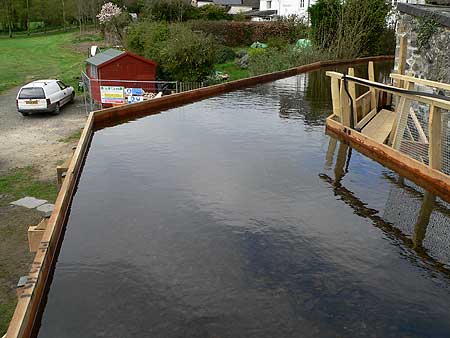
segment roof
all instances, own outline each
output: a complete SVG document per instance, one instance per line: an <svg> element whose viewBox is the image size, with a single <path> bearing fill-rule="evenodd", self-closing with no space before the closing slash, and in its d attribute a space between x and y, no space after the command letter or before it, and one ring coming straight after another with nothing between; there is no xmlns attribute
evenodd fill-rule
<svg viewBox="0 0 450 338"><path fill-rule="evenodd" d="M404 3L398 3L397 8L400 12L414 16L419 17L432 17L440 24L447 27L450 27L450 6L426 5L416 5Z"/></svg>
<svg viewBox="0 0 450 338"><path fill-rule="evenodd" d="M246 16L262 17L266 17L270 16L275 15L277 14L277 10L261 10L263 11L257 10L251 10L253 11L244 12L243 14Z"/></svg>
<svg viewBox="0 0 450 338"><path fill-rule="evenodd" d="M93 65L98 66L117 57L118 56L124 54L125 52L115 49L112 49L112 48L97 54L87 59L86 62Z"/></svg>
<svg viewBox="0 0 450 338"><path fill-rule="evenodd" d="M260 4L259 0L242 0L242 4L246 6L252 7L254 9L259 9L260 5Z"/></svg>
<svg viewBox="0 0 450 338"><path fill-rule="evenodd" d="M136 54L129 52L120 51L115 49L109 49L105 51L87 59L86 62L90 64L94 65L100 68L125 56L130 56L143 62L153 66L157 66L157 63L151 60L142 57Z"/></svg>
<svg viewBox="0 0 450 338"><path fill-rule="evenodd" d="M45 79L43 80L36 80L25 85L21 88L28 88L39 87L43 87L49 83L54 82L59 80L53 79Z"/></svg>

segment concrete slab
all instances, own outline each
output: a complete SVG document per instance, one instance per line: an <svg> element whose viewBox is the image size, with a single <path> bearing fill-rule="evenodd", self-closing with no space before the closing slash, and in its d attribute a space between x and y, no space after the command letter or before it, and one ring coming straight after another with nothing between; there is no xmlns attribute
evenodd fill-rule
<svg viewBox="0 0 450 338"><path fill-rule="evenodd" d="M38 207L46 203L47 201L45 200L37 199L33 197L28 197L28 196L12 202L9 204L25 207L30 209Z"/></svg>
<svg viewBox="0 0 450 338"><path fill-rule="evenodd" d="M44 213L46 216L51 214L54 208L54 204L48 203L46 203L36 208L36 210L37 210Z"/></svg>

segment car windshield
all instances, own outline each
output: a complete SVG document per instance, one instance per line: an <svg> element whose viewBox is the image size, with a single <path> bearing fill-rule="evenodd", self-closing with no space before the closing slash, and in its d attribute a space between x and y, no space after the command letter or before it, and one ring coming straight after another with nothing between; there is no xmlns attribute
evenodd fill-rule
<svg viewBox="0 0 450 338"><path fill-rule="evenodd" d="M46 97L42 88L34 87L32 88L23 88L21 91L19 95L19 99L43 99Z"/></svg>

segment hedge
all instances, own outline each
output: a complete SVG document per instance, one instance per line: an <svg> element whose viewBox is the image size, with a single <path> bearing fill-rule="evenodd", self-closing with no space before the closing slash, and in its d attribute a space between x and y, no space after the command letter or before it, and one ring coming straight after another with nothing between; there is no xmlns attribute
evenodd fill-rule
<svg viewBox="0 0 450 338"><path fill-rule="evenodd" d="M293 43L298 39L307 37L307 28L304 24L291 21L252 22L226 21L209 21L199 20L197 21L190 21L191 28L195 31L201 31L205 33L213 35L219 43L232 47L236 46L249 45L256 41L265 42L271 37L278 37Z"/></svg>

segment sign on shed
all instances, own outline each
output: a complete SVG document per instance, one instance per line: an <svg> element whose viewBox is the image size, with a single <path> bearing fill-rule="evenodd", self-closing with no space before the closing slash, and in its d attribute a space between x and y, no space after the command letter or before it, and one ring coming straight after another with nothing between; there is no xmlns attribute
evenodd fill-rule
<svg viewBox="0 0 450 338"><path fill-rule="evenodd" d="M125 102L124 91L124 87L120 86L100 86L101 102L102 103L122 104Z"/></svg>

